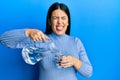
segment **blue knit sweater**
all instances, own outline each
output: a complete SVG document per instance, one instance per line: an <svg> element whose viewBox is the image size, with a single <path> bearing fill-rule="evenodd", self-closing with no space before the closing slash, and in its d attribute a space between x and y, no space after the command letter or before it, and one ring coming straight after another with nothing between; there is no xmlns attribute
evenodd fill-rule
<svg viewBox="0 0 120 80"><path fill-rule="evenodd" d="M86 77L90 77L92 74L92 67L90 62L88 58L84 47L80 39L76 37L72 37L65 34L66 35L59 36L53 33L48 35L50 39L52 39L55 44L60 50L65 52L64 54L66 55L70 55L75 57L81 60L82 62L82 66L77 70L73 67L63 68L59 68L55 65L54 60L55 58L53 54L52 56L52 54L42 59L39 63L39 70L40 68L39 74L40 72L39 76L39 80L77 80L76 72L77 74L77 72L81 74L82 76ZM25 29L18 29L14 30L8 31L1 35L0 38L0 42L4 45L11 48L22 48L26 46L30 46L39 47L40 43L41 42L35 42L30 38L26 37L25 33Z"/></svg>

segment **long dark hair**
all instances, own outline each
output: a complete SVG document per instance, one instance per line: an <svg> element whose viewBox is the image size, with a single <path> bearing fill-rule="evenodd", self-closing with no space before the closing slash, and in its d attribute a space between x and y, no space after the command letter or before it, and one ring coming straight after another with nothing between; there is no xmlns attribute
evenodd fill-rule
<svg viewBox="0 0 120 80"><path fill-rule="evenodd" d="M52 12L57 9L61 9L62 10L67 14L68 18L68 22L69 24L65 33L69 35L70 35L70 24L71 26L70 19L70 13L68 8L65 4L56 2L57 3L52 4L49 9L47 14L46 25L46 29L45 33L47 34L51 34L53 32L50 24L51 20L50 22Z"/></svg>

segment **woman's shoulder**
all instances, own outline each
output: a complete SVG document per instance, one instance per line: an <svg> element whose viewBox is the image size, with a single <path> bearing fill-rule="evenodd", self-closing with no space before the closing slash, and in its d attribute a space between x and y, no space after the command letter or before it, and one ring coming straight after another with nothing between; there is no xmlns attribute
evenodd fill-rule
<svg viewBox="0 0 120 80"><path fill-rule="evenodd" d="M76 42L80 41L81 43L81 39L79 37L75 36L69 36L70 39Z"/></svg>

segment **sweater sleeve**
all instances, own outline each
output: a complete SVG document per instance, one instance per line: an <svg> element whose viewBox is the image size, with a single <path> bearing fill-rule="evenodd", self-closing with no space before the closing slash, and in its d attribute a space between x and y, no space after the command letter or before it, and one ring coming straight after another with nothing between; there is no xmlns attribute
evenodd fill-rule
<svg viewBox="0 0 120 80"><path fill-rule="evenodd" d="M91 64L88 58L87 54L83 45L80 39L76 38L77 48L79 54L79 58L82 62L82 66L77 70L79 73L85 77L90 77L92 74L93 69Z"/></svg>
<svg viewBox="0 0 120 80"><path fill-rule="evenodd" d="M27 37L26 37L25 33L25 29L14 29L16 30L7 31L0 36L0 43L1 43L6 46L10 48L22 48L26 46L28 46L34 44L34 41Z"/></svg>

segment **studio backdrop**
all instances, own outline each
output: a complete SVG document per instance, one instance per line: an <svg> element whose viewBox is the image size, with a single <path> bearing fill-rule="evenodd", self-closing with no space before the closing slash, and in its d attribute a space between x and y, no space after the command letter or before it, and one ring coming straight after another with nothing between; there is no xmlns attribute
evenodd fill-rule
<svg viewBox="0 0 120 80"><path fill-rule="evenodd" d="M51 4L55 2L60 2L64 3L69 7L71 15L71 35L79 37L82 41L86 49L89 58L93 66L93 75L89 78L85 78L78 74L78 80L120 80L120 74L119 76L120 68L120 38L120 1L118 0L67 0L0 0L0 35L6 31L15 29L32 28L36 28L45 31L46 23L46 17L48 9ZM38 69L39 71L38 64L34 65L34 66L26 64L23 59L21 55L21 49L11 49L4 46L0 44L0 80L38 80L39 74Z"/></svg>

